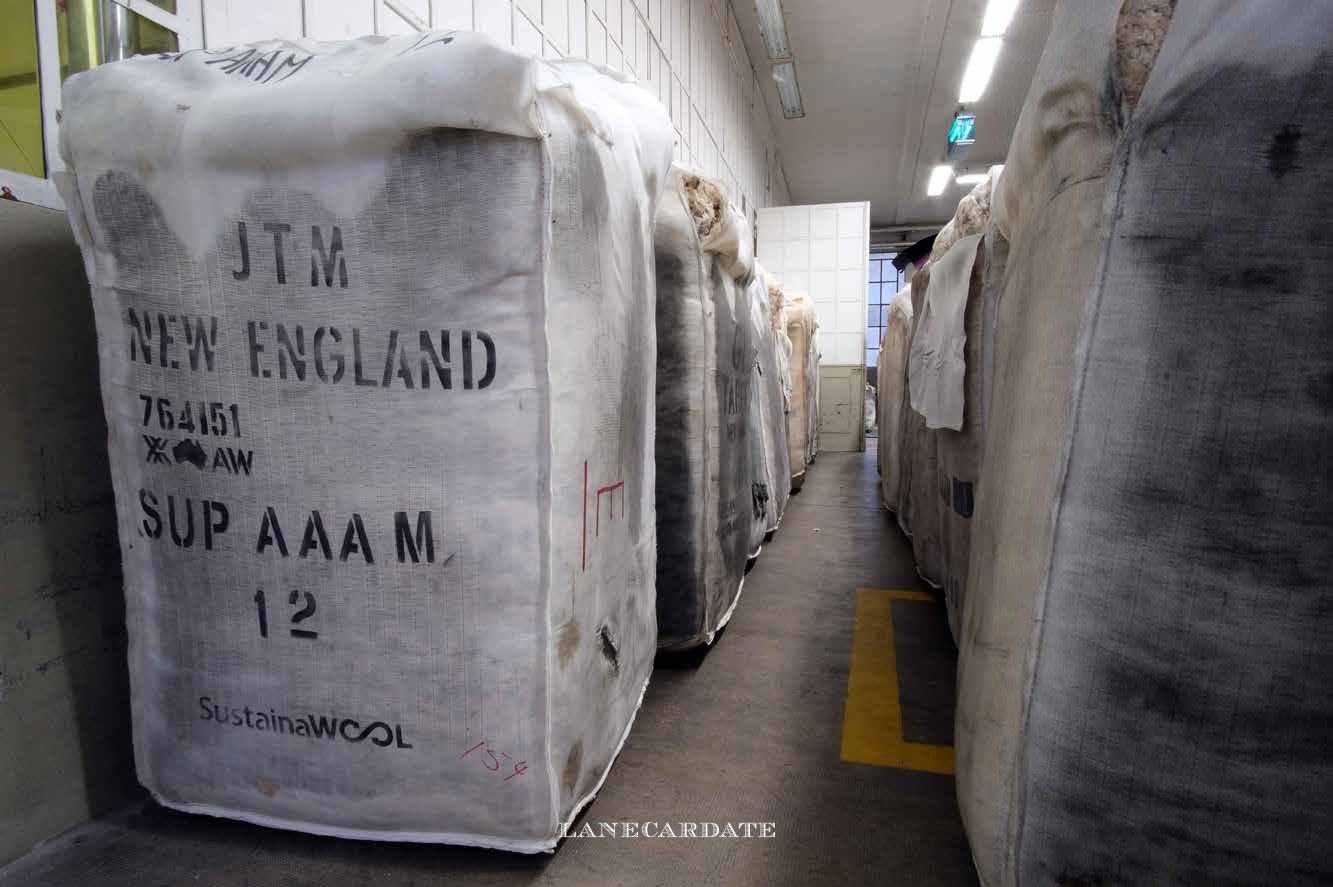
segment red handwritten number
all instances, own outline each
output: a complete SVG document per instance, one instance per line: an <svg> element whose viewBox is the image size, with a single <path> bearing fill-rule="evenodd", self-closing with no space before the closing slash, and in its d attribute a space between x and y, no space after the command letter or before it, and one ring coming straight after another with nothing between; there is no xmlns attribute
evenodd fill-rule
<svg viewBox="0 0 1333 887"><path fill-rule="evenodd" d="M485 759L481 759L482 765L492 772L499 772L501 768L501 760L497 757L495 752L489 745L488 740L482 740L458 755L460 760L479 750L483 750L486 757L490 759L489 764ZM503 777L502 781L508 781L514 777L523 775L527 770L526 761L519 761L513 765L513 771L507 776ZM513 759L508 753L501 751L499 756L507 761Z"/></svg>

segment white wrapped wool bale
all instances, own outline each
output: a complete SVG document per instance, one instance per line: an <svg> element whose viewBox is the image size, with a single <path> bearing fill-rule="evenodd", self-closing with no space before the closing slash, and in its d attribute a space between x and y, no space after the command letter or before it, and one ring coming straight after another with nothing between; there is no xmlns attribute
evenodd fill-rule
<svg viewBox="0 0 1333 887"><path fill-rule="evenodd" d="M990 480L975 502L966 602L961 621L955 740L959 804L983 885L1015 885L1014 853L1021 816L1017 803L1027 706L1027 658L1051 533L1051 506L1059 485L1062 442L1072 387L1074 344L1102 246L1102 211L1112 156L1121 127L1118 95L1106 85L1118 82L1113 44L1119 8L1096 0L1062 0L1054 15L1051 34L1020 117L992 205L1010 248L1002 295L996 301L992 386L980 474Z"/></svg>
<svg viewBox="0 0 1333 887"><path fill-rule="evenodd" d="M798 492L802 487L810 454L810 408L814 397L811 360L814 345L811 339L814 332L813 305L805 294L784 290L785 310L787 317L787 334L792 346L791 361L791 373L792 385L787 427L792 492Z"/></svg>
<svg viewBox="0 0 1333 887"><path fill-rule="evenodd" d="M900 483L903 475L901 461L903 446L903 408L907 393L907 365L913 314L910 283L891 300L879 355L877 372L878 418L878 455L880 467L881 502L890 511L898 511Z"/></svg>
<svg viewBox="0 0 1333 887"><path fill-rule="evenodd" d="M1333 399L1333 250L1322 226L1333 195L1333 94L1327 47L1333 6L1300 2L1252 4L1180 0L1133 113L1124 117L1125 79L1141 57L1119 51L1123 22L1097 2L1066 2L1059 12L1001 184L1022 167L997 335L993 391L971 580L991 587L967 603L959 710L960 794L983 883L1265 884L1310 885L1333 882L1324 836L1333 832L1333 665L1329 535L1333 528L1333 449L1327 416ZM1087 97L1071 118L1068 95ZM1142 12L1142 4L1124 4L1119 17Z"/></svg>
<svg viewBox="0 0 1333 887"><path fill-rule="evenodd" d="M719 184L674 165L656 218L657 326L657 612L660 649L683 649L710 643L738 601L747 558L755 546L755 527L762 541L764 514L755 514L751 417L756 345L749 290L734 274L752 272L752 262L740 246L750 240L743 219L728 207Z"/></svg>
<svg viewBox="0 0 1333 887"><path fill-rule="evenodd" d="M782 306L774 307L771 287L764 269L756 261L754 274L749 284L753 324L756 330L757 352L754 396L759 402L759 417L762 433L763 450L762 481L767 500L764 521L765 534L774 532L780 526L790 495L789 453L787 447L785 398L783 374L786 357L778 337L778 324Z"/></svg>
<svg viewBox="0 0 1333 887"><path fill-rule="evenodd" d="M819 368L821 356L819 342L817 317L812 303L809 303L809 321L810 329L808 353L806 364L807 383L806 390L808 399L807 412L808 431L807 429L808 451L807 462L814 462L818 452L820 396L820 375Z"/></svg>
<svg viewBox="0 0 1333 887"><path fill-rule="evenodd" d="M940 486L937 450L938 436L928 428L926 418L911 405L910 390L913 382L909 343L909 358L907 370L908 393L903 398L901 413L901 436L899 502L896 517L901 529L911 538L917 573L929 586L941 588L943 574L941 513L937 502L944 496ZM933 280L933 265L927 265L915 273L911 284L912 324L911 343L915 343L922 334L922 318Z"/></svg>
<svg viewBox="0 0 1333 887"><path fill-rule="evenodd" d="M990 194L998 166L959 205L951 223L958 236L943 253L933 253L921 318L911 341L908 372L912 407L924 417L928 442L926 452L934 452L936 484L918 486L921 496L912 505L917 514L929 509L936 514L925 518L928 532L916 531L913 542L927 568L922 572L943 590L951 632L957 641L962 604L966 589L972 520L979 475L980 452L984 438L982 420L983 285L986 275L985 232L990 231Z"/></svg>
<svg viewBox="0 0 1333 887"><path fill-rule="evenodd" d="M428 34L337 43L276 43L130 59L73 76L65 85L60 147L70 173L61 186L92 286L126 586L135 753L139 778L165 806L328 835L546 851L600 785L632 722L651 670L655 644L653 211L669 165L673 129L663 110L631 83L582 63L543 63L469 34Z"/></svg>

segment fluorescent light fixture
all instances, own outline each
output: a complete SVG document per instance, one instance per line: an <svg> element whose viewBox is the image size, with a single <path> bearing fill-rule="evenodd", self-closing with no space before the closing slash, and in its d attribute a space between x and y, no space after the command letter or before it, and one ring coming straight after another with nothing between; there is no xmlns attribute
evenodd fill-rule
<svg viewBox="0 0 1333 887"><path fill-rule="evenodd" d="M986 177L986 173L967 173L969 174L958 175L955 179L955 183L961 186L976 185L983 181Z"/></svg>
<svg viewBox="0 0 1333 887"><path fill-rule="evenodd" d="M982 97L994 68L1000 50L1001 40L997 37L984 37L977 40L969 59L962 82L959 101L964 104L974 103Z"/></svg>
<svg viewBox="0 0 1333 887"><path fill-rule="evenodd" d="M953 167L946 164L933 167L927 184L927 196L938 196L944 192L953 174Z"/></svg>
<svg viewBox="0 0 1333 887"><path fill-rule="evenodd" d="M981 33L982 37L1000 36L1005 32L1012 19L1018 4L1018 0L989 0L984 16Z"/></svg>
<svg viewBox="0 0 1333 887"><path fill-rule="evenodd" d="M759 28L770 60L776 61L790 59L791 53L785 22L780 0L755 0Z"/></svg>
<svg viewBox="0 0 1333 887"><path fill-rule="evenodd" d="M804 114L794 63L789 61L773 65L772 70L772 75L777 85L777 91L784 115L786 119L802 118Z"/></svg>

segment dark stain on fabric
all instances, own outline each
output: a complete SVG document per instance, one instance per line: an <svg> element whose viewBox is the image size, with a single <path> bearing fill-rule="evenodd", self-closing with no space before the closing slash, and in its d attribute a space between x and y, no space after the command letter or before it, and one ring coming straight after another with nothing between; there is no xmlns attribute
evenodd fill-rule
<svg viewBox="0 0 1333 887"><path fill-rule="evenodd" d="M603 656L610 664L613 670L617 673L619 672L619 658L618 649L611 636L608 626L604 625L598 630L598 636L600 644L600 651Z"/></svg>
<svg viewBox="0 0 1333 887"><path fill-rule="evenodd" d="M1275 178L1281 179L1288 174L1301 168L1299 163L1301 148L1300 143L1302 136L1300 127L1288 124L1274 134L1265 153L1269 170Z"/></svg>
<svg viewBox="0 0 1333 887"><path fill-rule="evenodd" d="M577 740L570 749L562 774L561 782L563 789L568 793L572 795L576 787L581 768L582 758L582 740Z"/></svg>
<svg viewBox="0 0 1333 887"><path fill-rule="evenodd" d="M568 667L576 652L581 638L581 630L577 622L571 619L560 627L557 632L556 641L557 654L560 667L564 669Z"/></svg>

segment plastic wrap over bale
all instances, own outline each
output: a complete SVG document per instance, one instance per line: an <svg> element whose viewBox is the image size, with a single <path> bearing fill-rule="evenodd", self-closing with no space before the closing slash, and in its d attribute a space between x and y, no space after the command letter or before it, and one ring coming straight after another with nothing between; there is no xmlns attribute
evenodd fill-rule
<svg viewBox="0 0 1333 887"><path fill-rule="evenodd" d="M756 484L762 484L767 498L763 525L766 533L771 533L779 527L790 496L789 455L786 436L786 417L783 372L784 354L778 340L779 319L781 304L775 307L765 271L756 262L754 275L749 284L752 318L757 344L753 397L758 401L763 454L762 473L756 480Z"/></svg>
<svg viewBox="0 0 1333 887"><path fill-rule="evenodd" d="M1333 194L1333 75L1327 49L1333 6L1293 2L1255 4L1180 0L1136 107L1127 103L1126 76L1141 67L1120 39L1131 30L1101 3L1062 4L1001 185L1023 164L996 341L995 376L979 515L988 516L986 545L975 539L971 581L991 585L990 595L968 600L959 719L960 794L985 884L1328 884L1333 876L1324 836L1333 832L1333 592L1329 577L1333 507L1333 442L1327 417L1333 398L1333 254L1324 219ZM1029 462L1011 494L992 480ZM1079 118L1051 97L1086 94ZM1011 564L995 554L1012 551L1031 563Z"/></svg>
<svg viewBox="0 0 1333 887"><path fill-rule="evenodd" d="M898 511L900 485L903 474L901 462L903 443L903 410L907 389L907 365L912 323L911 287L910 283L891 300L878 360L877 385L878 453L882 504L890 511Z"/></svg>
<svg viewBox="0 0 1333 887"><path fill-rule="evenodd" d="M814 318L813 305L805 294L784 290L785 308L787 316L787 334L792 346L791 359L791 375L792 385L787 427L792 492L801 490L810 454L810 411L814 396L814 378L811 367L813 350Z"/></svg>
<svg viewBox="0 0 1333 887"><path fill-rule="evenodd" d="M582 63L543 63L469 34L427 33L338 43L273 43L128 59L73 76L64 87L61 151L70 172L61 187L92 287L127 599L134 742L139 780L168 807L323 834L544 851L602 782L640 703L655 652L653 211L671 159L671 121L637 86Z"/></svg>
<svg viewBox="0 0 1333 887"><path fill-rule="evenodd" d="M710 643L738 600L755 526L762 540L764 515L755 513L750 420L756 344L748 289L732 275L752 269L752 261L739 254L738 244L750 242L741 217L728 207L720 185L674 165L657 215L655 233L657 281L657 615L660 648L682 649Z"/></svg>

